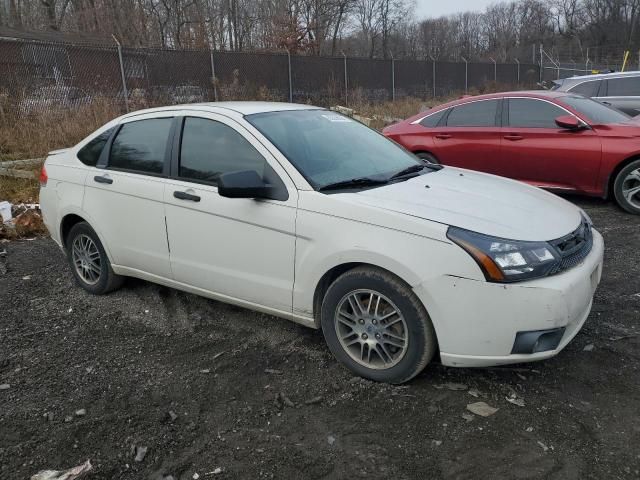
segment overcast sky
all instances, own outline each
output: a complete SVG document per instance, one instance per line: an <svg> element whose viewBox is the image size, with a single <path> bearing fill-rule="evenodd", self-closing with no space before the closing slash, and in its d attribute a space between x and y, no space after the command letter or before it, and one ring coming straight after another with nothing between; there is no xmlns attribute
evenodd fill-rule
<svg viewBox="0 0 640 480"><path fill-rule="evenodd" d="M418 18L437 17L454 13L462 12L470 10L481 11L488 5L492 3L496 3L497 0L416 0L416 12Z"/></svg>

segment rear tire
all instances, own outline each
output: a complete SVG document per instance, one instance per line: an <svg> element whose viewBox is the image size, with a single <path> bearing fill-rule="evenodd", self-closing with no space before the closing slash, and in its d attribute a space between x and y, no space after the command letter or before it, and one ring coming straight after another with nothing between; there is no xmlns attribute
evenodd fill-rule
<svg viewBox="0 0 640 480"><path fill-rule="evenodd" d="M95 231L85 222L81 222L74 225L69 232L66 241L67 256L74 276L78 285L92 294L101 295L117 289L122 285L125 278L114 273L105 251Z"/></svg>
<svg viewBox="0 0 640 480"><path fill-rule="evenodd" d="M436 352L437 344L435 332L431 321L424 307L408 285L390 273L374 267L358 267L341 275L329 288L323 300L321 312L321 325L327 344L336 358L357 375L376 381L399 384L410 380L422 371Z"/></svg>
<svg viewBox="0 0 640 480"><path fill-rule="evenodd" d="M416 156L423 162L427 164L430 164L439 165L440 163L436 157L432 154L427 152L419 152L414 155Z"/></svg>
<svg viewBox="0 0 640 480"><path fill-rule="evenodd" d="M635 160L623 168L616 177L614 185L614 197L621 208L630 213L640 215L640 160Z"/></svg>

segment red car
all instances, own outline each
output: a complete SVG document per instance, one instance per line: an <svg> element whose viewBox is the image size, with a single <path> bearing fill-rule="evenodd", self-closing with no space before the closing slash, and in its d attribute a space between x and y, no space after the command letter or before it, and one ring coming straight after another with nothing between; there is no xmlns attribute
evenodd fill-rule
<svg viewBox="0 0 640 480"><path fill-rule="evenodd" d="M536 186L557 191L577 192L588 195L615 198L621 207L631 213L640 214L640 123L625 114L582 96L565 92L547 91L513 92L467 97L439 106L384 129L384 134L428 162L476 170L520 180Z"/></svg>

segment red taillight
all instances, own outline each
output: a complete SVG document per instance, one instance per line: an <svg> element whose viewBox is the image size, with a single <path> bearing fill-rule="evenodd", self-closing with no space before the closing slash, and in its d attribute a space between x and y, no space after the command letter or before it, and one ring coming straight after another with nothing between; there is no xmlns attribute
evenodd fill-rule
<svg viewBox="0 0 640 480"><path fill-rule="evenodd" d="M42 187L46 186L48 179L47 170L46 172L46 168L43 164L39 177L39 182L41 187Z"/></svg>

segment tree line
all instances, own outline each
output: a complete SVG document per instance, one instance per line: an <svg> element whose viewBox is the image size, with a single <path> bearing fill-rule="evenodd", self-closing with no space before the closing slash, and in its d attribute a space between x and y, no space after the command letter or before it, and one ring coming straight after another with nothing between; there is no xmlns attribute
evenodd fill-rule
<svg viewBox="0 0 640 480"><path fill-rule="evenodd" d="M439 60L481 59L494 58L498 61L535 61L540 43L549 52L564 61L618 57L627 49L634 51L634 59L640 46L640 29L637 25L640 12L640 0L515 0L492 4L482 11L469 11L438 18L417 19L413 0L0 0L0 26L22 29L78 32L108 38L114 35L122 44L130 46L176 48L208 48L237 51L289 51L293 53L313 55L347 55L377 58L433 58Z"/></svg>

